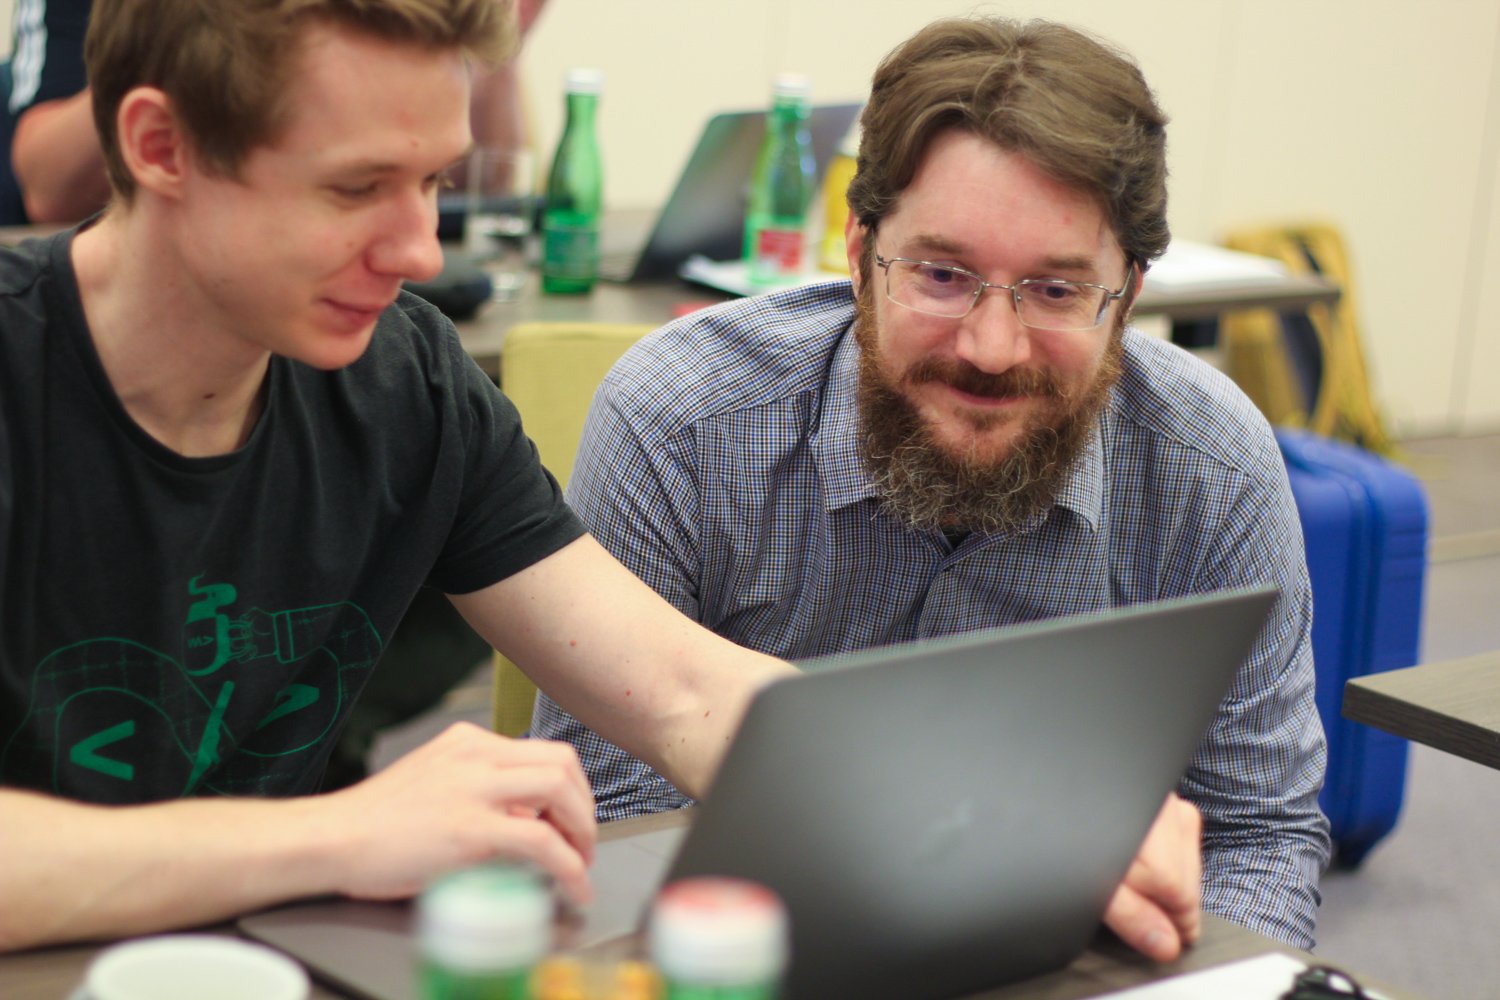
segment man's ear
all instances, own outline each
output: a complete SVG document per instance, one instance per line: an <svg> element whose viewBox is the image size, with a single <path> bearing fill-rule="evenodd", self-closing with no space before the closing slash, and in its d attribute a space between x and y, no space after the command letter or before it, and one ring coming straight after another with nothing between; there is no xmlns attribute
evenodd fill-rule
<svg viewBox="0 0 1500 1000"><path fill-rule="evenodd" d="M1132 262L1128 283L1131 287L1129 293L1124 300L1124 321L1128 323L1132 319L1136 302L1143 288L1144 283L1145 269L1142 264Z"/></svg>
<svg viewBox="0 0 1500 1000"><path fill-rule="evenodd" d="M188 144L174 110L171 98L157 87L140 86L129 91L122 100L116 114L117 140L124 163L140 188L168 197L175 197L180 190L190 168Z"/></svg>
<svg viewBox="0 0 1500 1000"><path fill-rule="evenodd" d="M850 276L853 283L855 293L859 293L862 276L860 270L860 259L866 231L865 227L858 222L855 216L852 212L847 216L845 224L845 244Z"/></svg>

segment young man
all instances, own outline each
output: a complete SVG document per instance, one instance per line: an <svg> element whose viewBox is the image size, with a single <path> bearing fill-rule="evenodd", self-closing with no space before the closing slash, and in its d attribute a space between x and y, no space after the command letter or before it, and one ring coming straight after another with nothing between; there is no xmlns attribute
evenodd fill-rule
<svg viewBox="0 0 1500 1000"><path fill-rule="evenodd" d="M13 25L8 102L0 121L7 134L0 137L0 149L8 148L12 162L0 165L0 217L6 225L28 221L74 223L100 210L110 198L110 187L94 123L83 58L83 42L93 0L22 0ZM476 78L470 116L478 140L501 145L520 142L525 135L515 62L508 60ZM517 21L523 35L538 14L545 0L516 0ZM499 7L506 0L492 0Z"/></svg>
<svg viewBox="0 0 1500 1000"><path fill-rule="evenodd" d="M0 784L0 949L190 925L309 893L399 898L445 869L498 856L532 859L582 900L595 829L589 789L571 748L456 727L375 776L337 794L313 795L333 738L403 609L425 581L447 592L470 622L574 713L690 792L702 793L751 691L790 666L735 646L680 615L584 534L522 433L513 408L465 356L452 325L399 286L437 271L435 187L468 147L469 56L493 57L504 41L495 0L98 0L88 38L89 80L116 201L96 223L0 256ZM1166 958L1197 933L1196 812L1176 801L1166 806L1108 916L1123 937Z"/></svg>
<svg viewBox="0 0 1500 1000"><path fill-rule="evenodd" d="M1268 425L1231 383L1185 354L1125 328L1145 267L1167 247L1164 115L1130 59L1062 25L961 19L932 24L891 54L878 70L865 114L847 238L852 279L720 307L669 326L628 353L599 391L575 466L569 497L599 540L677 607L727 638L781 657L800 658L1256 583L1275 583L1283 595L1179 787L1204 813L1204 907L1293 944L1309 946L1329 839L1317 802L1326 751L1313 700L1309 591L1296 512ZM541 699L533 731L575 743L606 819L684 805L687 794Z"/></svg>
<svg viewBox="0 0 1500 1000"><path fill-rule="evenodd" d="M313 798L333 737L411 596L426 581L447 591L476 628L591 722L701 789L754 682L790 668L717 639L675 612L584 535L521 432L514 411L464 355L451 325L399 286L438 271L435 195L443 171L469 148L467 55L496 56L505 44L505 9L491 0L102 1L95 5L87 55L101 138L118 201L96 224L0 257L0 753L0 947L195 924L294 895L335 891L368 898L411 894L434 872L499 854L534 859L582 899L595 827L587 786L568 747L505 741L471 727L448 732L379 776L338 794Z"/></svg>

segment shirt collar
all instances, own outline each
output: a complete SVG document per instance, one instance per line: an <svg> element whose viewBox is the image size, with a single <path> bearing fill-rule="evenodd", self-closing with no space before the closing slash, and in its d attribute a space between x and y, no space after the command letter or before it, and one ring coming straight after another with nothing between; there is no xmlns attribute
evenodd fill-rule
<svg viewBox="0 0 1500 1000"><path fill-rule="evenodd" d="M858 380L859 348L851 321L835 350L830 366L817 429L811 446L824 484L827 511L833 511L876 496L860 455L860 420L856 396ZM1056 505L1071 510L1086 521L1092 530L1097 531L1101 522L1104 491L1104 451L1101 425L1108 411L1108 406L1096 420L1085 444L1058 493Z"/></svg>
<svg viewBox="0 0 1500 1000"><path fill-rule="evenodd" d="M860 349L850 321L836 348L828 372L817 431L812 442L813 453L824 484L827 511L831 512L876 495L866 473L860 453L860 421L856 396Z"/></svg>

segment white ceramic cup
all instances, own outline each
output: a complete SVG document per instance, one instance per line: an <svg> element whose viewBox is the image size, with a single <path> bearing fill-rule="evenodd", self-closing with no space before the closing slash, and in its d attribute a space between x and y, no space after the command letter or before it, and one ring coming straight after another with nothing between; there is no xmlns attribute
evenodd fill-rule
<svg viewBox="0 0 1500 1000"><path fill-rule="evenodd" d="M307 974L296 962L267 947L233 938L210 935L168 935L128 941L109 948L94 958L72 1000L307 1000L310 989Z"/></svg>

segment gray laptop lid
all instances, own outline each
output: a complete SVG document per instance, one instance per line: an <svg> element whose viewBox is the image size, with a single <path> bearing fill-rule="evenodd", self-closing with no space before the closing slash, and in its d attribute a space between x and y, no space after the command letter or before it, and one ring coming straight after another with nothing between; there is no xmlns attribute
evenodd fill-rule
<svg viewBox="0 0 1500 1000"><path fill-rule="evenodd" d="M708 120L671 194L646 235L639 226L630 231L610 231L610 221L606 219L600 277L629 282L658 280L675 276L680 264L693 254L702 254L713 260L729 260L741 257L750 178L765 131L766 111L721 112ZM860 104L813 105L809 115L809 128L818 178L837 150L861 108Z"/></svg>
<svg viewBox="0 0 1500 1000"><path fill-rule="evenodd" d="M793 1000L847 996L871 999L957 996L1063 966L1085 948L1167 792L1176 785L1274 600L1274 591L1257 590L1194 598L884 649L812 664L810 675L775 683L757 695L667 877L713 873L756 879L782 894L791 914L793 959L785 995Z"/></svg>
<svg viewBox="0 0 1500 1000"><path fill-rule="evenodd" d="M599 900L583 925L565 927L559 945L589 947L633 930L662 881L695 874L732 874L764 882L783 896L791 913L793 949L786 994L789 999L953 997L1063 966L1085 947L1167 791L1175 786L1276 597L1273 590L1234 591L884 648L802 664L808 673L772 684L757 695L680 848L673 830L601 844L592 875ZM375 1000L416 998L409 906L332 900L296 904L241 918L240 930L301 960L319 978Z"/></svg>

